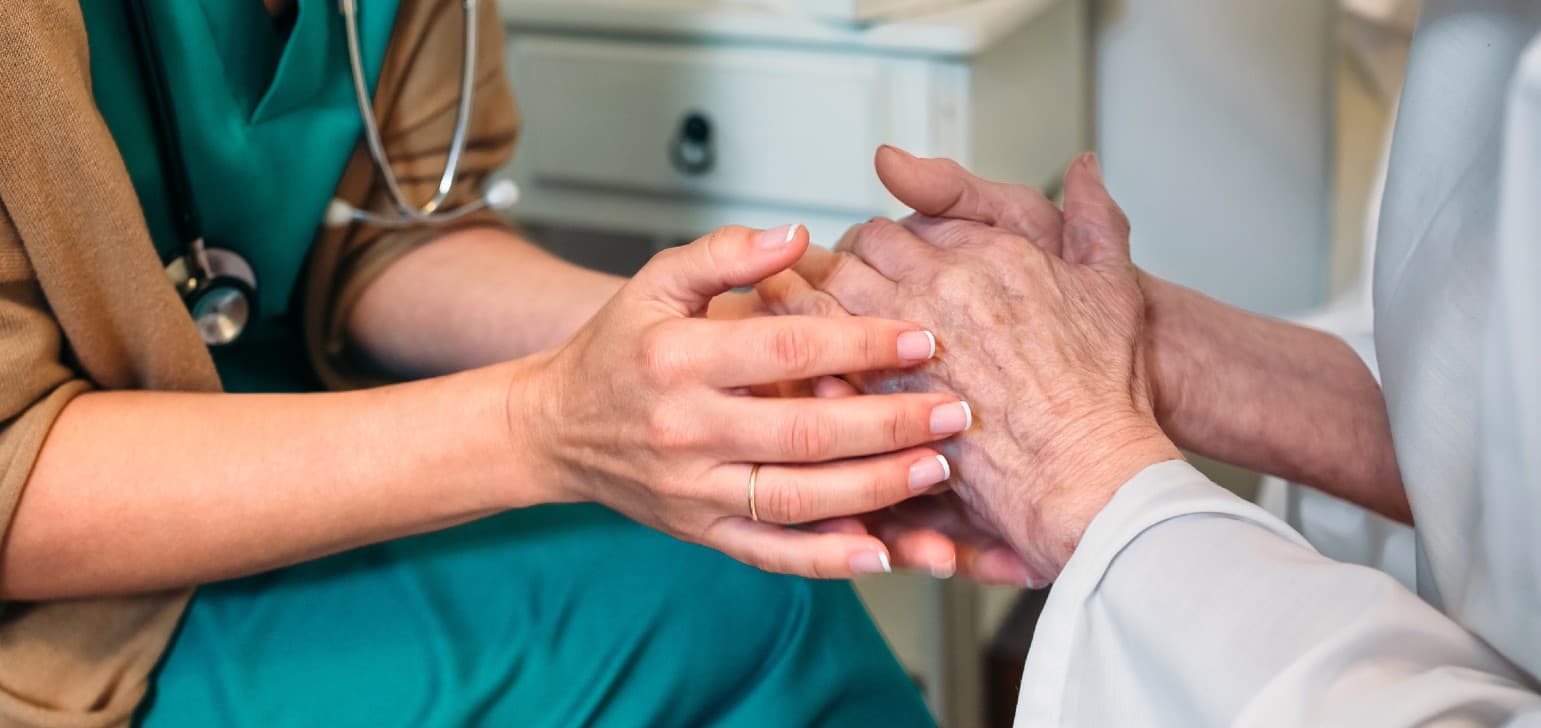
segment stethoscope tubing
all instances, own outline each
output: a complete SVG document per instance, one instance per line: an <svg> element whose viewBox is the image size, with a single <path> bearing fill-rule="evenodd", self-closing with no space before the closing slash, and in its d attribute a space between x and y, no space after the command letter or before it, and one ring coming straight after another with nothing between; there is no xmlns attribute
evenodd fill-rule
<svg viewBox="0 0 1541 728"><path fill-rule="evenodd" d="M476 29L478 0L462 0L465 16L462 68L456 120L446 160L433 198L421 206L413 206L407 199L392 168L380 134L378 123L367 88L358 29L356 0L338 0L344 18L349 62L356 103L363 122L366 145L378 169L395 209L395 215L375 213L355 208L351 210L353 220L383 227L396 227L414 224L440 224L458 219L488 206L485 198L448 211L438 210L451 192L465 147L473 98L478 47Z"/></svg>

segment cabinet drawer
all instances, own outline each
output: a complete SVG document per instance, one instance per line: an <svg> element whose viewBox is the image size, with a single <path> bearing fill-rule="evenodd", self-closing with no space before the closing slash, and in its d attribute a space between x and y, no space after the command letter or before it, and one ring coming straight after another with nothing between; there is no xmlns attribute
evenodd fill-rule
<svg viewBox="0 0 1541 728"><path fill-rule="evenodd" d="M868 210L880 207L887 198L871 171L871 156L876 145L888 141L895 124L890 75L881 60L797 51L603 40L593 41L541 35L514 35L507 56L524 123L515 169L527 185L576 187L835 210ZM918 102L913 114L925 114Z"/></svg>

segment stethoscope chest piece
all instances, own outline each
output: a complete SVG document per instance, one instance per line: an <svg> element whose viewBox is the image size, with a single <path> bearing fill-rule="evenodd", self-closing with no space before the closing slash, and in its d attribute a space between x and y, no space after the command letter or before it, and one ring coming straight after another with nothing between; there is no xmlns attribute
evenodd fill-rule
<svg viewBox="0 0 1541 728"><path fill-rule="evenodd" d="M204 342L211 347L229 345L241 337L256 314L257 292L256 277L250 264L236 252L225 249L208 247L199 238L189 245L187 253L174 259L166 268L168 276L177 289L189 311Z"/></svg>

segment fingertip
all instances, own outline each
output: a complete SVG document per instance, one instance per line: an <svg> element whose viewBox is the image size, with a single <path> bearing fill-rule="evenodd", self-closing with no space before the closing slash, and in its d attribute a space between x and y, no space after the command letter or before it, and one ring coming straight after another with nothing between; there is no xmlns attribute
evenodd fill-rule
<svg viewBox="0 0 1541 728"><path fill-rule="evenodd" d="M1069 208L1083 202L1092 201L1099 197L1106 197L1106 192L1103 184L1099 160L1094 152L1087 151L1076 157L1066 170L1064 191L1067 216L1070 212Z"/></svg>
<svg viewBox="0 0 1541 728"><path fill-rule="evenodd" d="M890 193L902 203L924 214L934 214L951 206L960 197L962 184L957 175L947 173L946 165L943 160L921 158L893 146L883 145L876 153L874 163L880 181Z"/></svg>
<svg viewBox="0 0 1541 728"><path fill-rule="evenodd" d="M912 160L919 159L915 155L895 145L884 143L879 146L875 153L875 163L881 165L888 163L902 163Z"/></svg>
<svg viewBox="0 0 1541 728"><path fill-rule="evenodd" d="M807 526L808 530L817 533L842 534L860 536L866 536L870 535L868 528L860 519L853 517L842 517L816 522Z"/></svg>
<svg viewBox="0 0 1541 728"><path fill-rule="evenodd" d="M838 377L826 375L819 377L814 386L815 397L827 399L840 398L854 396L860 392L848 382Z"/></svg>
<svg viewBox="0 0 1541 728"><path fill-rule="evenodd" d="M1035 581L1028 566L1018 554L1006 547L997 547L985 550L975 555L970 566L972 577L979 581L999 586L1032 587Z"/></svg>
<svg viewBox="0 0 1541 728"><path fill-rule="evenodd" d="M883 545L875 539L870 539L871 545L864 546L853 552L848 559L848 565L851 573L855 575L866 575L892 572L892 565L889 553Z"/></svg>

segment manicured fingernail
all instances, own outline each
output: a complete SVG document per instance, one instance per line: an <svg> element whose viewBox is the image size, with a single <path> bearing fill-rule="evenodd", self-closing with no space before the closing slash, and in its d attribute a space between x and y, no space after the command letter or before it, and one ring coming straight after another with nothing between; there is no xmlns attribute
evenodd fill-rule
<svg viewBox="0 0 1541 728"><path fill-rule="evenodd" d="M972 414L971 409L965 401L958 401L939 406L933 409L930 416L930 428L932 433L936 435L948 435L964 431L970 428L972 423Z"/></svg>
<svg viewBox="0 0 1541 728"><path fill-rule="evenodd" d="M791 243L801 226L800 224L793 224L762 231L756 236L756 245L762 249L770 249L782 247Z"/></svg>
<svg viewBox="0 0 1541 728"><path fill-rule="evenodd" d="M903 360L910 361L921 361L928 360L935 356L936 350L936 339L930 331L912 331L900 334L897 340L899 357Z"/></svg>
<svg viewBox="0 0 1541 728"><path fill-rule="evenodd" d="M956 573L956 560L954 559L940 565L933 565L931 568L931 573L934 578L946 580L953 577Z"/></svg>
<svg viewBox="0 0 1541 728"><path fill-rule="evenodd" d="M891 573L892 569L887 553L880 550L858 552L850 558L850 566L852 571L857 574Z"/></svg>
<svg viewBox="0 0 1541 728"><path fill-rule="evenodd" d="M950 477L950 465L944 456L938 454L933 457L923 459L913 464L909 469L908 482L910 489L917 492L926 490L933 486L946 480Z"/></svg>

